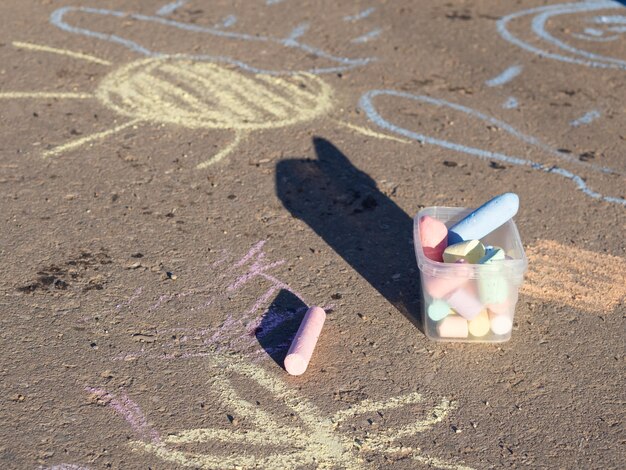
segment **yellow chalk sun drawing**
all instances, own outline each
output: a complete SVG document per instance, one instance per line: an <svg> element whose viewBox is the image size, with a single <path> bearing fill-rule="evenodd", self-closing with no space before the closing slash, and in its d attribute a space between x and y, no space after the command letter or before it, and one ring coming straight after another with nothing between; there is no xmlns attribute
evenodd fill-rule
<svg viewBox="0 0 626 470"><path fill-rule="evenodd" d="M190 467L208 469L239 468L292 469L311 464L320 469L334 469L359 470L370 467L364 457L368 454L381 454L393 458L411 459L417 464L445 470L471 470L470 467L423 455L420 449L402 445L401 441L427 430L444 419L455 407L454 403L444 398L422 418L394 429L387 428L357 436L349 425L351 419L389 411L420 403L424 397L415 392L381 401L365 400L327 418L315 405L259 366L248 363L243 357L216 353L208 359L216 376L210 381L211 390L218 393L220 399L227 409L253 429L238 429L198 428L171 433L156 442L132 441L133 448L149 452L179 467ZM257 383L261 389L286 406L299 423L290 425L278 420L260 406L244 399L232 385L229 378L238 375ZM202 452L201 447L212 443L237 445L237 451L229 454Z"/></svg>
<svg viewBox="0 0 626 470"><path fill-rule="evenodd" d="M232 152L247 134L256 130L284 127L306 122L328 114L333 109L333 89L315 74L302 73L285 76L245 73L237 69L209 62L198 62L174 56L135 60L114 70L103 78L93 93L1 92L0 99L48 98L69 99L92 99L130 120L104 131L71 141L43 152L43 157L52 157L105 138L127 128L143 123L162 125L177 125L192 129L232 130L236 135L230 144L209 159L196 165L199 170L219 161ZM23 42L12 42L17 48L63 55L111 67L110 62L87 54ZM408 141L336 120L340 125L368 136L402 142Z"/></svg>

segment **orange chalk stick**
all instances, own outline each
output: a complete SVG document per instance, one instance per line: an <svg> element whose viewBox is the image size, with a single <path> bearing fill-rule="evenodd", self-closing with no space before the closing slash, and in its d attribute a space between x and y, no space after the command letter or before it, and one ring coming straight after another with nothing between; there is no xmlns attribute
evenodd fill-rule
<svg viewBox="0 0 626 470"><path fill-rule="evenodd" d="M317 342L326 318L326 312L321 308L313 305L306 313L286 356L284 363L285 368L290 375L300 375L304 373L308 365Z"/></svg>

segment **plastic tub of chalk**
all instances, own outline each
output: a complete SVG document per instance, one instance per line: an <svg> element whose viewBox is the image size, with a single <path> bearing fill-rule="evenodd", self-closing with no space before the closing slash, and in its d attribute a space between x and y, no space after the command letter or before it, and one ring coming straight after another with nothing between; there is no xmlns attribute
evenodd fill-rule
<svg viewBox="0 0 626 470"><path fill-rule="evenodd" d="M527 260L517 228L512 218L480 240L484 246L500 247L506 256L487 264L472 264L465 262L446 263L434 260L428 249L429 257L425 255L420 228L420 221L424 217L434 224L443 223L448 229L471 213L473 209L445 207L428 207L421 210L414 218L414 244L422 285L423 324L426 336L437 341L497 343L510 340L518 294L527 266Z"/></svg>

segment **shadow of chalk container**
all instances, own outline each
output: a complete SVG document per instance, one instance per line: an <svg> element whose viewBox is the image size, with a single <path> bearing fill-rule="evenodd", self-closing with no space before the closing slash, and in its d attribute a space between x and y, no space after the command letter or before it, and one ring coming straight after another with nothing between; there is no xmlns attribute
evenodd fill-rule
<svg viewBox="0 0 626 470"><path fill-rule="evenodd" d="M472 212L473 209L444 207L428 207L421 210L414 219L414 245L422 283L423 301L423 320L425 334L431 339L438 341L495 343L509 340L512 332L515 309L518 298L518 291L527 267L527 260L516 225L512 218L480 240L483 244L502 248L506 256L488 264L448 263L433 260L425 255L420 236L420 221L425 215L443 223L449 228Z"/></svg>

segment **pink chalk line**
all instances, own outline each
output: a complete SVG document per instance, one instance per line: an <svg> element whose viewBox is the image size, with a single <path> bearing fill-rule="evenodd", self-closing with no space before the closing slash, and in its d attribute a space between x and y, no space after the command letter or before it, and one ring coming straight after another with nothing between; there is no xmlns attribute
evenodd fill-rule
<svg viewBox="0 0 626 470"><path fill-rule="evenodd" d="M224 297L224 289L219 286L224 285L221 281L232 275L234 271L239 270L247 263L252 260L252 266L244 273L235 277L234 281L226 282L226 290L230 292L237 290L256 277L261 276L266 278L272 282L278 283L282 289L285 285L265 272L269 270L285 263L284 259L270 264L262 262L266 255L262 250L266 242L263 240L254 244L246 255L229 268L226 268L226 273L216 273L217 285L212 288L222 292L217 297ZM172 294L169 293L160 295L156 302L147 309L149 313L155 312L172 301L199 294L207 294L212 290L210 284L201 288L193 289L178 293ZM130 307L133 302L141 295L143 288L139 287L128 300L116 305L117 311L125 306ZM199 310L208 308L212 303L214 299L209 296L209 299L202 302L202 304L192 307L191 310ZM211 266L216 267L226 261L226 255Z"/></svg>
<svg viewBox="0 0 626 470"><path fill-rule="evenodd" d="M180 332L177 341L171 341L161 345L158 351L143 348L139 351L121 354L113 360L131 360L141 357L152 359L168 359L198 357L204 357L212 351L222 351L231 349L248 351L250 347L259 345L255 339L255 332L265 317L271 313L275 317L275 312L265 312L260 317L254 318L258 311L269 302L272 296L281 289L286 290L306 304L302 296L293 290L285 283L267 272L283 264L285 260L267 263L266 254L263 250L266 241L262 240L254 244L246 254L222 274L218 274L217 278L224 281L229 277L234 276L232 281L220 284L228 286L214 297L190 309L195 310L206 309L217 299L241 289L254 278L260 277L270 282L270 286L243 314L237 315L230 314L213 335L208 337L208 329L197 328L162 330L156 333L167 333ZM169 302L200 293L205 294L211 290L211 285L204 288L191 290L175 294L163 294L147 311L154 312ZM263 334L267 335L274 329L279 327L286 321L292 318L295 313L287 313L284 319L273 318ZM246 265L250 267L242 274L235 274ZM214 267L224 262L225 257L213 264Z"/></svg>
<svg viewBox="0 0 626 470"><path fill-rule="evenodd" d="M143 291L143 287L138 287L134 292L129 299L117 305L116 304L116 309L119 310L126 306L130 307L130 304L136 299L137 299L142 292Z"/></svg>
<svg viewBox="0 0 626 470"><path fill-rule="evenodd" d="M95 396L107 406L111 407L127 421L137 436L145 441L149 441L157 445L160 441L160 437L157 431L153 429L148 423L140 408L136 403L129 399L123 391L120 399L103 389L89 387L85 387L85 390Z"/></svg>
<svg viewBox="0 0 626 470"><path fill-rule="evenodd" d="M257 253L262 249L266 242L266 240L261 240L254 245L244 257L240 259L241 260L234 265L235 268L239 267L243 265L247 262Z"/></svg>

